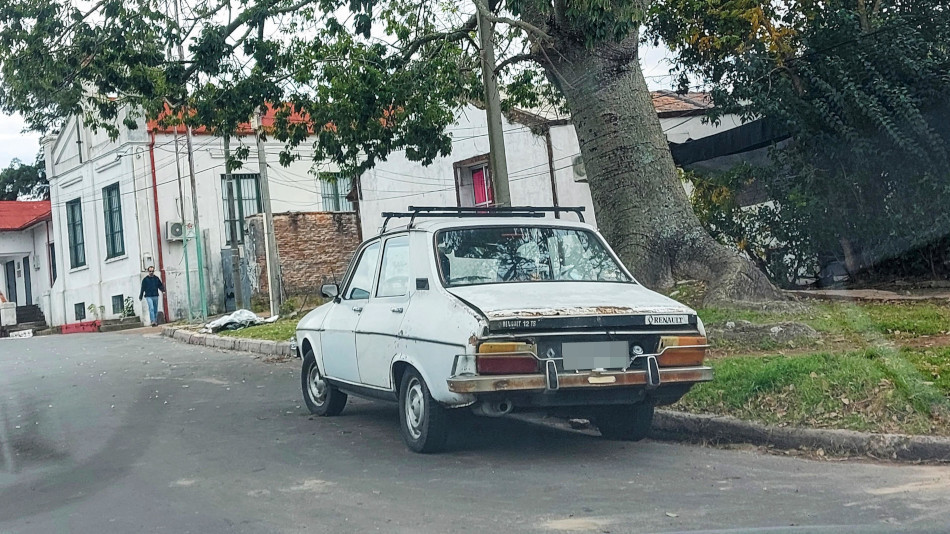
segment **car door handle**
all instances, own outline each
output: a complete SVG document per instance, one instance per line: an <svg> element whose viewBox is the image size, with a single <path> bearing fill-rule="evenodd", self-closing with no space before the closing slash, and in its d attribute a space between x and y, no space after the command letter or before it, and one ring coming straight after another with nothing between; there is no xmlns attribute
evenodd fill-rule
<svg viewBox="0 0 950 534"><path fill-rule="evenodd" d="M353 311L357 313L361 313L363 311L363 307L361 306L355 306L351 308Z"/></svg>
<svg viewBox="0 0 950 534"><path fill-rule="evenodd" d="M396 313L402 313L404 312L404 308L402 307L393 307L392 309L391 307L391 312Z"/></svg>

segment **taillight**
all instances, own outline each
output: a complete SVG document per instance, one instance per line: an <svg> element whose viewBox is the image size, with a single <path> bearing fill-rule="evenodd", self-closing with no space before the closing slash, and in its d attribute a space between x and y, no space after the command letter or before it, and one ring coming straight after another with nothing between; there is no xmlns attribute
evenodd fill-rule
<svg viewBox="0 0 950 534"><path fill-rule="evenodd" d="M539 365L536 355L536 349L534 344L519 342L488 342L480 344L476 358L476 369L478 374L498 375L503 374L523 374L538 373Z"/></svg>
<svg viewBox="0 0 950 534"><path fill-rule="evenodd" d="M538 372L538 360L533 356L528 356L501 354L478 354L476 361L476 367L478 374L525 374Z"/></svg>
<svg viewBox="0 0 950 534"><path fill-rule="evenodd" d="M707 346L707 340L705 337L693 336L665 336L660 339L659 351L660 355L656 358L660 367L673 367L694 366L701 365L704 359Z"/></svg>

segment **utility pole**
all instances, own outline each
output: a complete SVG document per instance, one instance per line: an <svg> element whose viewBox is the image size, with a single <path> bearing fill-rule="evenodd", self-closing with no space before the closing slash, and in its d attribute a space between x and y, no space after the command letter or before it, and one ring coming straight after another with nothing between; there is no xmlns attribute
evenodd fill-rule
<svg viewBox="0 0 950 534"><path fill-rule="evenodd" d="M186 131L186 142L188 153L188 159L191 189L192 189L192 202L194 225L198 274L199 294L201 309L201 316L202 320L206 319L208 315L208 306L205 285L204 269L203 246L203 238L200 227L199 220L199 213L197 195L196 176L194 162L192 130L191 126L187 126Z"/></svg>
<svg viewBox="0 0 950 534"><path fill-rule="evenodd" d="M240 271L240 254L238 244L239 232L238 234L237 217L238 211L235 204L235 187L232 172L230 166L230 135L224 135L224 147L226 178L227 196L230 224L229 222L231 239L230 247L231 251L231 262L233 287L235 299L235 309L241 309L245 307L244 303L243 294L242 279Z"/></svg>
<svg viewBox="0 0 950 534"><path fill-rule="evenodd" d="M476 6L480 50L481 68L485 95L490 155L490 164L495 195L495 204L501 206L510 206L511 204L501 110L500 99L495 72L494 35L494 24L488 20L487 7L483 0L475 0Z"/></svg>
<svg viewBox="0 0 950 534"><path fill-rule="evenodd" d="M208 317L208 309L205 286L202 236L200 228L194 160L192 126L186 126L186 141L191 187L197 262L200 304L202 321ZM179 33L177 45L179 60L184 63L183 35ZM175 0L174 5L176 25L180 25L180 18L178 0ZM187 118L188 111L187 107L182 111Z"/></svg>
<svg viewBox="0 0 950 534"><path fill-rule="evenodd" d="M274 230L269 189L265 146L263 141L264 129L261 118L261 109L259 108L255 111L254 120L255 131L257 142L258 156L262 202L264 212L263 217L265 250L268 279L270 310L271 316L278 315L280 307L279 268L279 259Z"/></svg>
<svg viewBox="0 0 950 534"><path fill-rule="evenodd" d="M179 158L180 152L178 130L177 125L174 132L175 150L175 160L179 193L179 205L183 236L182 240L183 246L183 252L185 267L185 273L189 320L194 320L194 310L191 291L190 272L188 245L187 225L185 216L184 195L181 167Z"/></svg>

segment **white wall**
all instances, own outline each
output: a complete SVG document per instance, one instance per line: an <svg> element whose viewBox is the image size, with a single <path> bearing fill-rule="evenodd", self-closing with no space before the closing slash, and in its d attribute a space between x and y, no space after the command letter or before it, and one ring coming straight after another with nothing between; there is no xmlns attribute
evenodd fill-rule
<svg viewBox="0 0 950 534"><path fill-rule="evenodd" d="M361 177L361 220L365 236L378 231L382 221L380 214L385 211L404 211L411 205L458 206L455 186L454 163L489 153L486 112L473 106L467 106L458 111L458 121L447 130L454 138L452 156L437 159L428 167L407 160L402 152L393 154ZM536 135L526 126L503 119L510 192L512 205L552 206L553 200L547 145L544 135ZM585 218L590 222L594 222L591 199L586 185L574 182L572 167L573 157L579 154L578 142L572 126L551 127L553 161L559 206L586 206Z"/></svg>
<svg viewBox="0 0 950 534"><path fill-rule="evenodd" d="M738 115L725 115L717 122L704 122L703 116L675 117L660 118L661 126L669 142L682 143L688 140L694 140L737 127L743 123Z"/></svg>

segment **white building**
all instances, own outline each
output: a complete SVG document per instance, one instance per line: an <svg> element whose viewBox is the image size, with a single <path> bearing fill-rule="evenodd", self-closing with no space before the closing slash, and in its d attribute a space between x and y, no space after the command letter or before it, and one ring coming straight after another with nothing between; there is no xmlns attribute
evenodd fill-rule
<svg viewBox="0 0 950 534"><path fill-rule="evenodd" d="M404 211L409 206L487 206L493 204L493 193L488 171L489 149L486 112L470 104L462 108L457 121L449 130L453 138L453 151L450 157L436 159L428 168L408 160L403 153L395 153L362 175L359 180L360 214L364 235L373 235L382 225L381 212ZM511 201L511 205L560 206L584 206L586 221L597 224L575 130L569 120L551 113L539 114L515 110L503 118L503 126ZM713 124L702 119L712 103L704 92L681 95L666 91L653 92L653 100L663 129L670 143L683 144L735 128L741 124L738 117L730 115Z"/></svg>
<svg viewBox="0 0 950 534"><path fill-rule="evenodd" d="M51 231L50 201L0 201L0 292L6 301L24 307L42 303L42 296L47 293L56 275L51 269L50 255L53 251Z"/></svg>
<svg viewBox="0 0 950 534"><path fill-rule="evenodd" d="M43 139L52 207L52 243L56 243L55 264L58 275L42 306L51 324L58 325L96 319L89 306L102 310L101 319L119 318L123 313L126 299L132 297L135 314L144 319L142 302L138 300L141 280L148 266L154 266L169 290L163 306L170 319L185 318L200 309L195 240L182 240L179 223L183 222L186 236L194 225L188 161L184 133L142 122L137 130L120 129L120 136L112 141L105 132L90 130L74 117L67 121L59 134ZM224 311L226 297L223 258L230 253L230 233L226 220L225 159L222 139L197 130L194 136L194 168L197 186L197 201L203 248L205 283L210 314ZM266 149L273 212L310 211L341 204L340 194L322 195L317 173L311 173L312 155L302 148L301 158L286 168L279 165L277 157L284 145L268 141ZM235 173L239 223L239 242L243 242L244 217L262 211L256 141L250 135L232 140L232 151L242 144L250 144L250 159Z"/></svg>

